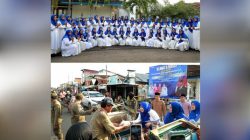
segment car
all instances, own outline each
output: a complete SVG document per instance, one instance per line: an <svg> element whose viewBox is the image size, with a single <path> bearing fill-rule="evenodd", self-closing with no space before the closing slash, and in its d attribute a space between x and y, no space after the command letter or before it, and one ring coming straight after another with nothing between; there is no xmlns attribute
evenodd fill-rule
<svg viewBox="0 0 250 140"><path fill-rule="evenodd" d="M84 91L81 93L85 96L84 97L82 101L82 105L85 107L91 108L93 106L97 106L101 101L101 100L105 98L105 96L101 93L97 91Z"/></svg>

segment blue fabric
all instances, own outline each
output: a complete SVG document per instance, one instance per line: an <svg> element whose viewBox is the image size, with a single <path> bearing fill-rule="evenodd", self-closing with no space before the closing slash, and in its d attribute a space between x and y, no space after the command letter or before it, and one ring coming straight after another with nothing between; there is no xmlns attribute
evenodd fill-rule
<svg viewBox="0 0 250 140"><path fill-rule="evenodd" d="M191 27L193 26L193 21L189 22L187 22L186 25L188 27L190 26ZM192 28L191 28L187 28L189 29L189 30L192 34L193 30Z"/></svg>
<svg viewBox="0 0 250 140"><path fill-rule="evenodd" d="M177 33L172 31L170 35L171 36L176 36L177 34Z"/></svg>
<svg viewBox="0 0 250 140"><path fill-rule="evenodd" d="M151 105L147 102L141 102L140 104L140 108L141 106L144 110L144 112L140 112L142 127L145 128L146 126L144 125L148 122L147 121L151 120L150 119L149 111L151 110Z"/></svg>
<svg viewBox="0 0 250 140"><path fill-rule="evenodd" d="M170 34L168 33L166 28L163 32L163 34L166 36Z"/></svg>
<svg viewBox="0 0 250 140"><path fill-rule="evenodd" d="M82 18L81 24L83 25L81 26L86 26L87 24L85 20L85 18Z"/></svg>
<svg viewBox="0 0 250 140"><path fill-rule="evenodd" d="M82 37L80 36L84 34L83 29L80 29L79 33L78 31L78 36ZM82 30L82 34L81 32Z"/></svg>
<svg viewBox="0 0 250 140"><path fill-rule="evenodd" d="M101 23L102 22L104 22L104 17L102 15L100 18Z"/></svg>
<svg viewBox="0 0 250 140"><path fill-rule="evenodd" d="M146 37L146 32L141 32L140 35L142 37Z"/></svg>
<svg viewBox="0 0 250 140"><path fill-rule="evenodd" d="M89 20L92 25L94 24L92 17L89 17Z"/></svg>
<svg viewBox="0 0 250 140"><path fill-rule="evenodd" d="M70 20L69 18L72 18L70 16L66 16L66 19L69 24L71 24L72 20L73 19Z"/></svg>
<svg viewBox="0 0 250 140"><path fill-rule="evenodd" d="M169 112L165 115L164 120L164 124L170 123L176 120L184 118L184 119L188 120L188 119L184 114L183 108L182 107L179 103L175 102L172 102L170 103L172 108L172 112L171 113Z"/></svg>
<svg viewBox="0 0 250 140"><path fill-rule="evenodd" d="M183 38L188 39L187 35L185 34L183 30L182 29L182 34L178 34L177 37L178 38Z"/></svg>
<svg viewBox="0 0 250 140"><path fill-rule="evenodd" d="M63 25L67 22L65 18L64 19L63 21L62 17L64 17L64 14L61 14L59 19L62 25Z"/></svg>
<svg viewBox="0 0 250 140"><path fill-rule="evenodd" d="M140 34L139 33L138 31L134 31L133 36L136 37Z"/></svg>
<svg viewBox="0 0 250 140"><path fill-rule="evenodd" d="M98 22L97 15L95 15L94 18L95 22L97 23Z"/></svg>
<svg viewBox="0 0 250 140"><path fill-rule="evenodd" d="M121 28L119 32L120 35L124 35L124 33L125 33L123 29Z"/></svg>
<svg viewBox="0 0 250 140"><path fill-rule="evenodd" d="M75 20L75 24L78 26L80 22L79 19L80 18L76 18Z"/></svg>
<svg viewBox="0 0 250 140"><path fill-rule="evenodd" d="M96 31L94 31L94 27L91 32L92 35L95 40L96 38Z"/></svg>
<svg viewBox="0 0 250 140"><path fill-rule="evenodd" d="M67 39L71 40L72 35L69 35L70 31L72 34L72 31L71 30L67 30L63 38L62 37L62 41L64 38L69 38Z"/></svg>
<svg viewBox="0 0 250 140"><path fill-rule="evenodd" d="M87 40L85 41L88 41L89 34L85 31L83 35L83 38Z"/></svg>
<svg viewBox="0 0 250 140"><path fill-rule="evenodd" d="M148 18L147 25L150 25L152 21L151 18Z"/></svg>
<svg viewBox="0 0 250 140"><path fill-rule="evenodd" d="M57 25L57 21L53 19L55 18L53 17L57 16L53 14L52 16L51 14L51 24L55 26Z"/></svg>
<svg viewBox="0 0 250 140"><path fill-rule="evenodd" d="M193 24L194 27L197 27L199 22L199 18L200 17L196 16L194 18L198 21L194 21Z"/></svg>
<svg viewBox="0 0 250 140"><path fill-rule="evenodd" d="M72 37L75 37L77 39L79 34L77 29L73 29L73 33Z"/></svg>
<svg viewBox="0 0 250 140"><path fill-rule="evenodd" d="M197 101L192 101L191 103L195 105L195 109L194 111L193 109L189 115L189 120L193 120L197 122L199 120L200 116L200 103Z"/></svg>
<svg viewBox="0 0 250 140"><path fill-rule="evenodd" d="M111 34L111 30L106 29L108 30L105 31L105 35Z"/></svg>
<svg viewBox="0 0 250 140"><path fill-rule="evenodd" d="M131 32L130 28L127 28L126 35L127 36L131 34ZM128 29L129 29L129 30L128 31Z"/></svg>
<svg viewBox="0 0 250 140"><path fill-rule="evenodd" d="M185 34L183 30L182 29L182 34L178 34L177 36L178 40L180 38L188 39L187 35ZM179 40L179 43L183 42L183 40Z"/></svg>

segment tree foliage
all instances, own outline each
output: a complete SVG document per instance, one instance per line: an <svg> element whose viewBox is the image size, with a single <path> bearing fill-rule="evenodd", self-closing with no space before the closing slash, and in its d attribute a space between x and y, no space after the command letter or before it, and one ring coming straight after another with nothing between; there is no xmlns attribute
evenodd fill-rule
<svg viewBox="0 0 250 140"><path fill-rule="evenodd" d="M125 3L125 8L127 8L132 12L134 7L136 6L137 7L137 11L136 12L139 16L140 17L144 16L145 17L150 17L155 18L158 16L159 18L163 18L163 19L167 17L174 18L184 18L186 19L191 16L192 17L200 14L200 11L199 6L198 6L194 4L188 4L183 1L181 1L173 5L169 4L169 2L170 1L166 0L163 2L167 5L165 6L164 6L160 4L155 0L130 0L126 2Z"/></svg>
<svg viewBox="0 0 250 140"><path fill-rule="evenodd" d="M136 13L139 17L143 16L147 16L145 17L149 16L149 11L148 9L149 5L154 4L158 3L157 2L157 0L129 0L125 2L124 3L124 7L129 9L131 13L133 13L133 9L136 8Z"/></svg>

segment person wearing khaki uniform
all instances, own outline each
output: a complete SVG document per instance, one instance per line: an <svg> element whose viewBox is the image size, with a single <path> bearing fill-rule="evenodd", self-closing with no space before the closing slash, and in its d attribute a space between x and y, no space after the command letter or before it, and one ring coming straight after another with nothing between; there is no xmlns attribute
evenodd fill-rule
<svg viewBox="0 0 250 140"><path fill-rule="evenodd" d="M53 92L51 95L51 121L53 129L53 133L56 135L59 140L63 140L63 136L62 129L61 124L62 126L62 108L60 102L56 99L58 98L56 93Z"/></svg>
<svg viewBox="0 0 250 140"><path fill-rule="evenodd" d="M72 125L77 123L80 122L85 122L85 115L91 115L91 114L94 110L94 108L91 109L86 111L84 110L81 104L83 97L83 96L81 93L76 95L76 100L74 104L73 102L72 108L71 115L72 113L71 121Z"/></svg>
<svg viewBox="0 0 250 140"><path fill-rule="evenodd" d="M127 100L127 104L129 113L131 116L131 117L133 120L136 119L137 112L138 106L138 101L135 99L134 94L135 93L130 92L128 97Z"/></svg>
<svg viewBox="0 0 250 140"><path fill-rule="evenodd" d="M113 124L109 118L107 113L111 112L113 104L113 102L112 98L108 97L107 97L103 99L101 103L101 109L94 113L92 118L90 124L92 128L92 132L93 140L110 140L108 139L112 136L110 135L116 133L121 130L128 127L127 125L121 125L114 123Z"/></svg>
<svg viewBox="0 0 250 140"><path fill-rule="evenodd" d="M157 113L161 120L162 122L164 118L164 117L166 114L166 107L164 101L160 100L160 93L156 92L155 94L155 98L152 102L152 107Z"/></svg>

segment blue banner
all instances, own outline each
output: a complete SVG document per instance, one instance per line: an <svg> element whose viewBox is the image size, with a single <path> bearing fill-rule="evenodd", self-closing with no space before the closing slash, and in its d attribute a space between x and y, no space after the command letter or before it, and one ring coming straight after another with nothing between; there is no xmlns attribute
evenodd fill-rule
<svg viewBox="0 0 250 140"><path fill-rule="evenodd" d="M152 98L154 97L156 92L159 92L161 97L164 98L179 98L180 95L183 94L187 95L187 65L160 65L156 66L153 66L149 68L149 83L148 98Z"/></svg>

